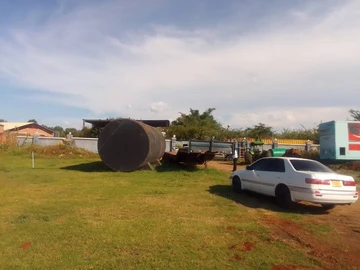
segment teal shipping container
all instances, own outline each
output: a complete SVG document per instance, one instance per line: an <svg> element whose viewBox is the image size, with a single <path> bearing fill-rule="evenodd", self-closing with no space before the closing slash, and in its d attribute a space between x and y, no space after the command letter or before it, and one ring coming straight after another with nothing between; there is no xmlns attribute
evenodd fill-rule
<svg viewBox="0 0 360 270"><path fill-rule="evenodd" d="M360 121L331 121L329 122L319 124L320 149L320 159L343 160L360 160Z"/></svg>

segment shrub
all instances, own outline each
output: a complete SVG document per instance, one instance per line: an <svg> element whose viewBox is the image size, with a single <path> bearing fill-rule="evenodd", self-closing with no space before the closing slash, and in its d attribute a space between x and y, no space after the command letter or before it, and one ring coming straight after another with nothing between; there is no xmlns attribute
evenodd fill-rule
<svg viewBox="0 0 360 270"><path fill-rule="evenodd" d="M0 152L5 152L16 148L17 146L17 139L15 134L6 134L0 137Z"/></svg>
<svg viewBox="0 0 360 270"><path fill-rule="evenodd" d="M346 170L360 171L360 161L355 161L351 162L348 162L343 164L339 166L339 169Z"/></svg>
<svg viewBox="0 0 360 270"><path fill-rule="evenodd" d="M301 151L301 157L304 158L315 160L320 160L320 151L316 150L312 150L308 151Z"/></svg>

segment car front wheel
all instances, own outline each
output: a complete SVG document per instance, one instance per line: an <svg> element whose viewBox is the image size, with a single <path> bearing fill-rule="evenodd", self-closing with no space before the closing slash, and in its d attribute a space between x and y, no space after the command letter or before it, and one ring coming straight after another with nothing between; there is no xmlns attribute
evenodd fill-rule
<svg viewBox="0 0 360 270"><path fill-rule="evenodd" d="M233 191L237 193L241 193L242 192L241 181L239 177L238 176L234 176L232 181Z"/></svg>

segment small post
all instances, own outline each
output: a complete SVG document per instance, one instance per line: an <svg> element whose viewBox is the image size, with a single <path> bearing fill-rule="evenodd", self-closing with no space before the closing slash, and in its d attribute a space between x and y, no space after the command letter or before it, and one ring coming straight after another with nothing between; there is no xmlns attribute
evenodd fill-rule
<svg viewBox="0 0 360 270"><path fill-rule="evenodd" d="M66 136L67 141L68 140L72 140L73 138L73 136L71 132L69 132Z"/></svg>
<svg viewBox="0 0 360 270"><path fill-rule="evenodd" d="M237 169L237 164L239 156L238 153L239 150L238 143L235 139L234 143L233 148L234 146L233 150L234 148L233 155L233 170L231 171L236 171Z"/></svg>
<svg viewBox="0 0 360 270"><path fill-rule="evenodd" d="M240 144L239 157L243 158L246 151L246 147L245 142L246 144L246 138L244 137L241 142Z"/></svg>
<svg viewBox="0 0 360 270"><path fill-rule="evenodd" d="M306 144L305 145L305 151L310 151L311 149L311 144L310 140L307 140Z"/></svg>
<svg viewBox="0 0 360 270"><path fill-rule="evenodd" d="M33 133L33 137L32 142L34 145L38 145L39 143L39 135L37 131L34 135Z"/></svg>
<svg viewBox="0 0 360 270"><path fill-rule="evenodd" d="M278 148L278 140L276 138L273 140L272 149Z"/></svg>
<svg viewBox="0 0 360 270"><path fill-rule="evenodd" d="M171 137L171 151L174 151L176 147L176 135L173 135L172 139Z"/></svg>
<svg viewBox="0 0 360 270"><path fill-rule="evenodd" d="M34 153L32 150L32 168L34 169L35 164L34 159Z"/></svg>
<svg viewBox="0 0 360 270"><path fill-rule="evenodd" d="M250 151L251 149L250 143L247 141L246 142L246 151Z"/></svg>
<svg viewBox="0 0 360 270"><path fill-rule="evenodd" d="M212 152L213 150L213 143L214 137L212 137L210 141L209 151Z"/></svg>

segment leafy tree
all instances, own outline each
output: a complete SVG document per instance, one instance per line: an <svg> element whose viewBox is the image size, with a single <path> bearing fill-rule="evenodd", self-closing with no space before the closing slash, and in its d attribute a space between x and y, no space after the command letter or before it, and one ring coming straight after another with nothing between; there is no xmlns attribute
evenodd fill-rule
<svg viewBox="0 0 360 270"><path fill-rule="evenodd" d="M212 114L215 108L210 108L201 113L200 114L199 110L190 109L190 114L180 113L180 117L173 121L167 131L168 136L176 135L179 140L188 140L192 139L207 140L220 134L224 129L219 122L215 120L214 116Z"/></svg>
<svg viewBox="0 0 360 270"><path fill-rule="evenodd" d="M64 130L65 136L70 133L71 133L72 136L77 137L78 137L80 133L79 130L78 130L75 128L67 128Z"/></svg>
<svg viewBox="0 0 360 270"><path fill-rule="evenodd" d="M63 128L64 127L59 126L51 127L46 125L42 125L43 127L51 130L55 132L55 136L64 137L65 137L65 132ZM57 133L59 134L56 134Z"/></svg>
<svg viewBox="0 0 360 270"><path fill-rule="evenodd" d="M89 138L94 137L92 133L92 128L84 127L83 129L79 131L78 137L82 137Z"/></svg>
<svg viewBox="0 0 360 270"><path fill-rule="evenodd" d="M266 125L262 123L260 123L256 125L255 124L253 128L247 128L245 131L245 133L246 137L251 138L255 138L253 139L259 140L267 138L272 138L272 137L274 133L272 130L272 127Z"/></svg>
<svg viewBox="0 0 360 270"><path fill-rule="evenodd" d="M35 119L31 119L29 120L28 121L28 122L32 122L36 124L38 123Z"/></svg>
<svg viewBox="0 0 360 270"><path fill-rule="evenodd" d="M350 109L349 112L351 116L353 119L353 120L358 121L360 121L360 110L358 110Z"/></svg>
<svg viewBox="0 0 360 270"><path fill-rule="evenodd" d="M76 137L80 136L81 132L75 128L68 128L64 129L63 127L59 126L51 127L44 125L42 125L42 126L55 132L55 136L64 137L71 132L71 134L75 137ZM84 137L86 137L85 135Z"/></svg>
<svg viewBox="0 0 360 270"><path fill-rule="evenodd" d="M92 127L90 131L90 137L97 138L98 138L101 132L103 131L104 127Z"/></svg>
<svg viewBox="0 0 360 270"><path fill-rule="evenodd" d="M63 128L64 127L58 126L54 126L56 127L50 127L50 129L51 129L56 132L57 132L59 137L65 137L65 132Z"/></svg>
<svg viewBox="0 0 360 270"><path fill-rule="evenodd" d="M217 138L220 140L225 141L231 139L239 139L245 137L246 134L244 130L240 129L224 129L224 130L219 133L221 134L218 134L216 138Z"/></svg>
<svg viewBox="0 0 360 270"><path fill-rule="evenodd" d="M4 119L0 119L0 122L8 122Z"/></svg>

